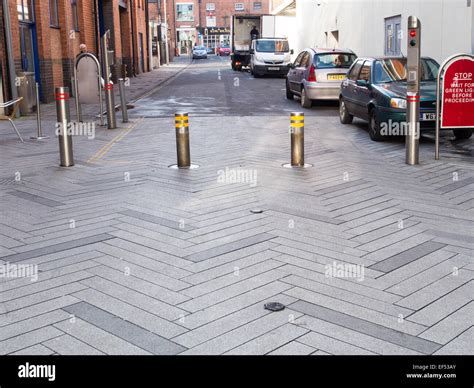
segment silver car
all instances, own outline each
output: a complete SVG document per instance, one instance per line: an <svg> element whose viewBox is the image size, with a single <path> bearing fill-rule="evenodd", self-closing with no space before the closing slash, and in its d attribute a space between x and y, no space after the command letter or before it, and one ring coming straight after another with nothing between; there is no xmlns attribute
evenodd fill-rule
<svg viewBox="0 0 474 388"><path fill-rule="evenodd" d="M340 86L348 70L357 57L352 50L344 49L336 49L310 48L302 51L291 65L287 76L286 87L286 95L288 99L292 100L294 95L301 96L301 105L305 108L311 108L313 100L339 100Z"/></svg>
<svg viewBox="0 0 474 388"><path fill-rule="evenodd" d="M203 46L195 46L193 50L193 59L207 59L207 54L208 56L207 49L207 48Z"/></svg>

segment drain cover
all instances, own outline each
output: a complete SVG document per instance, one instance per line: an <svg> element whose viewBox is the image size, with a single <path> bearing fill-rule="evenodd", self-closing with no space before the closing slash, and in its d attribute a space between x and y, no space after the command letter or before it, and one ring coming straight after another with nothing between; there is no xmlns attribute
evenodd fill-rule
<svg viewBox="0 0 474 388"><path fill-rule="evenodd" d="M274 312L284 310L285 308L286 307L282 304L278 302L269 302L264 305L265 310L266 309Z"/></svg>

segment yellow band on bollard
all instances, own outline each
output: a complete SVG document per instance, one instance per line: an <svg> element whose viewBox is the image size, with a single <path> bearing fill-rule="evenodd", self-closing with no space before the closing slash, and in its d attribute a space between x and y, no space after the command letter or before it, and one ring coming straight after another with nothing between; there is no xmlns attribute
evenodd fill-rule
<svg viewBox="0 0 474 388"><path fill-rule="evenodd" d="M189 123L185 122L187 123L176 123L175 126L176 128L189 127Z"/></svg>
<svg viewBox="0 0 474 388"><path fill-rule="evenodd" d="M187 115L175 115L175 120L188 120L189 116Z"/></svg>
<svg viewBox="0 0 474 388"><path fill-rule="evenodd" d="M304 122L304 116L290 116L290 119L293 120L303 120Z"/></svg>
<svg viewBox="0 0 474 388"><path fill-rule="evenodd" d="M290 127L297 128L304 127L304 123L292 123L291 122Z"/></svg>

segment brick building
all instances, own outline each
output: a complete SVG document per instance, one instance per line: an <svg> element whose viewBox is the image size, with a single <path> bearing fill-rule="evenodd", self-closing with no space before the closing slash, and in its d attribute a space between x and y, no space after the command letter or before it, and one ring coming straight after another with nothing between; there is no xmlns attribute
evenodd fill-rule
<svg viewBox="0 0 474 388"><path fill-rule="evenodd" d="M113 78L123 74L126 64L127 75L131 76L149 70L147 15L147 0L7 0L9 16L2 8L0 27L0 64L4 81L0 91L5 100L12 97L12 80L8 76L8 56L12 56L16 76L23 72L34 72L36 81L40 82L42 101L47 102L53 101L54 88L58 86L71 86L74 59L80 51L79 45L83 43L87 46L87 50L97 55L99 55L100 28L111 31L110 50L114 50L114 65L112 69ZM7 54L6 41L8 33L12 44L12 52ZM7 16L11 27L8 31L4 27ZM103 12L103 25L101 25L99 15Z"/></svg>
<svg viewBox="0 0 474 388"><path fill-rule="evenodd" d="M188 53L194 44L203 44L214 49L220 45L229 43L230 37L231 17L235 14L270 14L270 9L269 4L270 0L261 0L257 1L251 0L173 0L174 19L178 51L181 55Z"/></svg>

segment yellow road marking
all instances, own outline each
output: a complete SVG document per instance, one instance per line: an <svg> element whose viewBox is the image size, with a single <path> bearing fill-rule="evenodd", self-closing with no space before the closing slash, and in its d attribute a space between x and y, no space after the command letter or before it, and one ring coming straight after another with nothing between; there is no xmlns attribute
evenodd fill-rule
<svg viewBox="0 0 474 388"><path fill-rule="evenodd" d="M100 159L107 154L107 153L113 146L113 145L121 140L136 127L138 123L140 123L143 119L144 118L140 118L137 122L130 126L122 130L122 132L120 133L114 138L102 147L91 157L87 160L87 163L94 163L98 161Z"/></svg>

